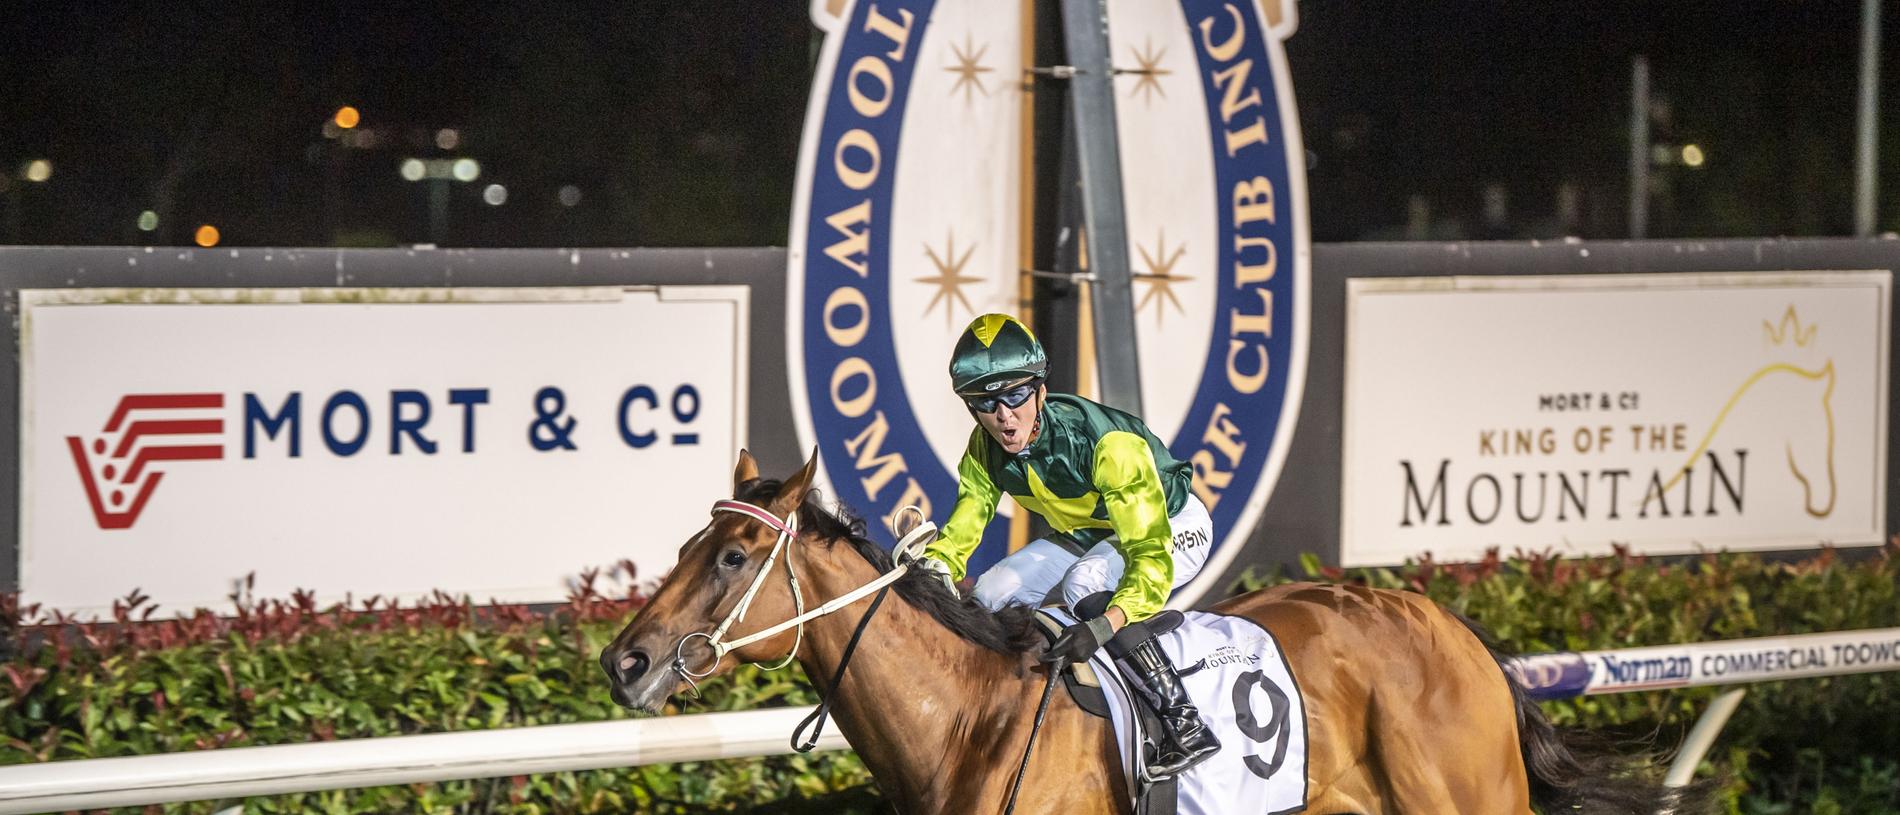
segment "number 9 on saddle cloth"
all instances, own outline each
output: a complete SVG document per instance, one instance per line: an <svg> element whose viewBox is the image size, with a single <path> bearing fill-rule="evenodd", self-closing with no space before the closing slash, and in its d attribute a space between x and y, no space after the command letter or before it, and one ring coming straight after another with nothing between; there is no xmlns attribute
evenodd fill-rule
<svg viewBox="0 0 1900 815"><path fill-rule="evenodd" d="M1244 617L1194 611L1168 612L1151 619L1152 641L1167 659L1180 666L1180 682L1186 697L1198 706L1202 721L1221 746L1218 751L1174 777L1176 815L1209 815L1231 811L1235 801L1262 802L1256 811L1275 814L1301 811L1307 798L1307 735L1301 693L1282 649L1268 631ZM1153 757L1139 754L1151 736L1134 700L1145 694L1139 680L1120 674L1104 649L1091 660L1121 751L1131 793L1140 796L1154 776L1145 769ZM1043 612L1057 624L1069 624L1073 618L1055 609Z"/></svg>

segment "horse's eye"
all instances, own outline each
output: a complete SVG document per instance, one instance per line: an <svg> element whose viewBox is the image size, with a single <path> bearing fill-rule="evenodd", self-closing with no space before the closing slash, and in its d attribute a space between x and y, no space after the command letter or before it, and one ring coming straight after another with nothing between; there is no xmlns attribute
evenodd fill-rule
<svg viewBox="0 0 1900 815"><path fill-rule="evenodd" d="M746 556L744 552L740 550L733 550L726 553L722 558L722 565L728 568L732 568L736 569L744 564L746 560Z"/></svg>

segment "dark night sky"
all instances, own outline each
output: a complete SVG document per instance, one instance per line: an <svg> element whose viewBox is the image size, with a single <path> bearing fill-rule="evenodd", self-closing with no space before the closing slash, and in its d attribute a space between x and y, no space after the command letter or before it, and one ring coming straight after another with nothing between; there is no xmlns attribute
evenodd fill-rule
<svg viewBox="0 0 1900 815"><path fill-rule="evenodd" d="M478 184L451 185L446 246L782 245L814 42L804 2L315 2L286 6L205 1L194 3L26 3L7 14L0 66L0 167L13 177L1 198L0 239L33 244L187 244L197 223L217 222L227 245L392 245L430 241L429 184L405 182L396 173L403 157L475 156L485 168ZM1629 65L1632 54L1649 54L1659 108L1655 140L1707 148L1706 168L1658 167L1652 236L1837 235L1850 231L1859 2L1424 2L1404 4L1306 0L1289 50L1307 145L1318 161L1310 175L1314 239L1623 236L1625 227ZM1883 52L1883 165L1900 169L1896 15L1889 14ZM347 103L385 140L375 149L345 149L322 135L321 123ZM1881 229L1900 227L1900 172L1883 172ZM54 178L37 186L17 180L22 162L43 156L54 164ZM509 188L506 206L483 206L479 190L491 182ZM439 128L456 128L464 141L450 152L430 144ZM135 222L147 208L161 215L157 232L140 233ZM583 192L578 206L561 206L557 190L571 184ZM1559 189L1568 187L1574 215L1560 218ZM1501 214L1484 217L1487 186Z"/></svg>
<svg viewBox="0 0 1900 815"><path fill-rule="evenodd" d="M1584 237L1620 237L1626 234L1630 63L1636 53L1649 56L1654 97L1667 111L1652 128L1654 141L1704 146L1710 161L1699 171L1658 167L1651 236L1839 235L1852 231L1852 180L1860 8L1859 2L1446 2L1376 7L1334 0L1302 2L1302 31L1288 44L1307 143L1321 158L1311 178L1316 240L1352 240L1406 221L1405 202L1414 193L1429 197L1434 212L1464 223L1434 225L1448 237L1550 236L1558 185L1572 182L1580 192ZM1894 168L1897 91L1892 56L1900 41L1890 12L1883 50L1883 165ZM1513 224L1503 235L1489 235L1478 213L1485 184L1507 186ZM1889 170L1882 229L1900 223Z"/></svg>

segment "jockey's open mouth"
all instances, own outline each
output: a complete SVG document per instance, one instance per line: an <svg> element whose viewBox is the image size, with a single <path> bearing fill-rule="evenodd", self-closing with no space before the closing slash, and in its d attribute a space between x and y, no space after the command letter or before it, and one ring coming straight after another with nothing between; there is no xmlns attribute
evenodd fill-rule
<svg viewBox="0 0 1900 815"><path fill-rule="evenodd" d="M1012 408L1002 404L993 413L978 414L980 422L1004 450L1011 454L1021 453L1036 438L1040 422L1037 408L1032 402Z"/></svg>
<svg viewBox="0 0 1900 815"><path fill-rule="evenodd" d="M1028 429L1015 420L1013 415L1006 414L1008 417L1004 422L1000 423L999 430L1000 439L1003 443L1012 448L1027 441Z"/></svg>

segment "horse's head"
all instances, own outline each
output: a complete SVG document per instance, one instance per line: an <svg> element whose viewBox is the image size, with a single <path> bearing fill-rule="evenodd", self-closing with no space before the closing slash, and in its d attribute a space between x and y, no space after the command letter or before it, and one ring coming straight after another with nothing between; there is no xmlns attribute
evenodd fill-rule
<svg viewBox="0 0 1900 815"><path fill-rule="evenodd" d="M602 652L600 662L611 682L613 699L624 706L654 712L692 676L695 681L727 671L737 662L719 658L710 645L715 630L731 616L755 582L779 540L780 532L764 521L740 512L717 512L705 528L686 541L680 549L678 563L632 622ZM726 640L796 616L788 577L790 552L780 552L743 614L745 622L734 621ZM780 521L796 514L811 486L817 463L815 454L802 469L785 481L772 497L756 505ZM789 657L795 635L787 630L729 652L738 661L759 662ZM742 450L734 475L734 499L745 499L749 492L761 492L756 461Z"/></svg>

